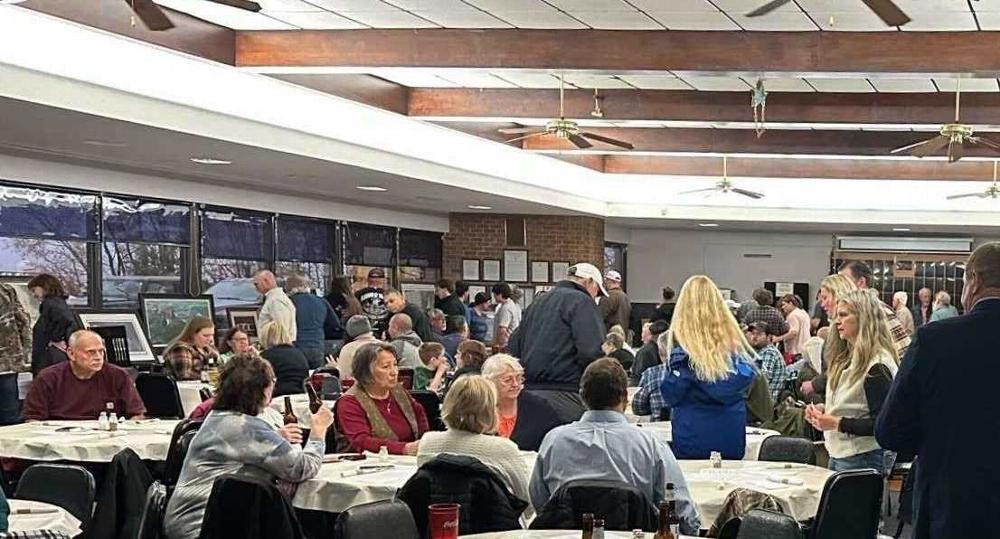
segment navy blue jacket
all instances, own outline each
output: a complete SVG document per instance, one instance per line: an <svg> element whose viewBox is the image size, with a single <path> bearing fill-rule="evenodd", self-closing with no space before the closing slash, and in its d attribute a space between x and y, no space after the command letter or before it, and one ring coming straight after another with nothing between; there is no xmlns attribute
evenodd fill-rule
<svg viewBox="0 0 1000 539"><path fill-rule="evenodd" d="M295 339L296 346L301 349L324 349L324 338L336 339L344 337L340 321L330 303L325 299L310 293L298 293L290 296L290 300L295 304L297 332Z"/></svg>
<svg viewBox="0 0 1000 539"><path fill-rule="evenodd" d="M706 382L697 378L691 366L688 354L679 346L675 346L671 354L668 373L661 382L660 391L665 405L671 409L672 436L672 449L677 459L707 459L712 451L719 451L724 459L740 460L744 457L746 442L746 397L754 376L754 370L745 356L732 355L734 370L727 378L714 382Z"/></svg>
<svg viewBox="0 0 1000 539"><path fill-rule="evenodd" d="M1000 443L1000 403L997 399L995 382L1000 362L1000 298L981 299L967 315L930 323L919 328L902 362L876 423L875 434L880 445L887 449L918 454L919 463L914 492L914 539L956 539L997 536L996 516L1000 514L1000 461L995 456Z"/></svg>
<svg viewBox="0 0 1000 539"><path fill-rule="evenodd" d="M547 293L536 299L524 314L521 323L511 336L508 346L511 354L519 358L525 370L526 389L547 389L577 392L583 371L594 360L604 356L601 347L605 333L603 321L594 300L583 287L567 279L558 283Z"/></svg>

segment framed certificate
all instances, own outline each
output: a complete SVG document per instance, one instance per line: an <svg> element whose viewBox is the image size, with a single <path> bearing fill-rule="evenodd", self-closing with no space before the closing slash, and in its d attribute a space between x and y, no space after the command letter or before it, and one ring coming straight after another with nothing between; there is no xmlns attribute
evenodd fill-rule
<svg viewBox="0 0 1000 539"><path fill-rule="evenodd" d="M496 282L501 280L500 264L500 260L483 260L483 281Z"/></svg>
<svg viewBox="0 0 1000 539"><path fill-rule="evenodd" d="M551 262L552 277L552 281L557 282L563 280L567 277L568 271L570 264L567 262Z"/></svg>
<svg viewBox="0 0 1000 539"><path fill-rule="evenodd" d="M503 254L504 270L504 281L509 282L528 282L528 252L525 250L504 250Z"/></svg>
<svg viewBox="0 0 1000 539"><path fill-rule="evenodd" d="M533 261L531 263L531 282L536 283L545 283L549 282L549 262Z"/></svg>
<svg viewBox="0 0 1000 539"><path fill-rule="evenodd" d="M476 281L480 280L480 264L479 260L469 259L462 259L462 270L463 280L468 281Z"/></svg>

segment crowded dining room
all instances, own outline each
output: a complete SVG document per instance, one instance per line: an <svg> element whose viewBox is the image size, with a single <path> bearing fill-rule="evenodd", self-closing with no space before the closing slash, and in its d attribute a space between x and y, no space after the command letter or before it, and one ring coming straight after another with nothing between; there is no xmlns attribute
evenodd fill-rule
<svg viewBox="0 0 1000 539"><path fill-rule="evenodd" d="M992 383L1000 330L1000 0L0 0L0 539L998 539L1000 417Z"/></svg>

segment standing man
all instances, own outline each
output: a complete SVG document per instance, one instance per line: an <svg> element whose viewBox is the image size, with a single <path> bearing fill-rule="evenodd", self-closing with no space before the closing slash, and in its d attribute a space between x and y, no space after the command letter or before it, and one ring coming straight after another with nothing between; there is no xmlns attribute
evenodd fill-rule
<svg viewBox="0 0 1000 539"><path fill-rule="evenodd" d="M914 304L912 312L915 328L921 327L929 322L933 313L933 309L932 302L933 294L931 289L925 287L920 289L917 295L918 301Z"/></svg>
<svg viewBox="0 0 1000 539"><path fill-rule="evenodd" d="M427 316L418 306L408 303L403 293L395 289L391 289L385 293L385 301L388 312L392 314L404 313L408 315L412 323L412 329L419 337L423 343L430 342L440 342L440 338L432 329Z"/></svg>
<svg viewBox="0 0 1000 539"><path fill-rule="evenodd" d="M456 286L451 280L445 279L441 279L436 284L434 308L441 310L445 316L459 315L464 317L466 313L462 301L456 291Z"/></svg>
<svg viewBox="0 0 1000 539"><path fill-rule="evenodd" d="M615 325L619 325L627 335L629 327L631 308L630 300L621 287L622 278L619 272L612 270L606 273L604 281L605 288L608 292L608 296L602 299L599 304L599 308L604 322L606 331L610 331L611 327Z"/></svg>
<svg viewBox="0 0 1000 539"><path fill-rule="evenodd" d="M796 361L800 359L804 353L806 341L810 338L810 332L811 324L809 315L801 307L798 298L790 293L779 299L778 306L785 318L790 330L783 336L786 355L790 355Z"/></svg>
<svg viewBox="0 0 1000 539"><path fill-rule="evenodd" d="M773 306L774 298L773 294L768 290L764 288L759 288L754 290L752 294L754 307L750 308L745 314L742 320L744 324L749 326L757 322L763 322L767 324L769 333L775 337L777 341L783 341L789 331L789 326L779 310Z"/></svg>
<svg viewBox="0 0 1000 539"><path fill-rule="evenodd" d="M509 338L520 325L522 318L522 311L520 307L512 298L512 289L508 283L500 283L492 287L493 298L497 305L494 318L495 324L494 345L502 349L507 349Z"/></svg>
<svg viewBox="0 0 1000 539"><path fill-rule="evenodd" d="M490 300L488 295L484 292L478 292L475 297L469 310L470 312L469 323L470 339L486 342L489 336L489 328L487 315Z"/></svg>
<svg viewBox="0 0 1000 539"><path fill-rule="evenodd" d="M893 303L892 307L904 328L911 336L914 334L915 330L914 320L911 311L907 305L908 295L905 291L898 291L893 294Z"/></svg>
<svg viewBox="0 0 1000 539"><path fill-rule="evenodd" d="M875 424L875 435L880 446L889 450L917 453L913 539L953 539L996 536L996 517L1000 502L996 483L1000 475L1000 462L991 455L990 448L1000 447L1000 406L995 396L997 353L1000 348L1000 249L1000 242L991 242L979 246L967 260L962 301L967 315L944 320L918 328L914 341L903 360Z"/></svg>
<svg viewBox="0 0 1000 539"><path fill-rule="evenodd" d="M291 335L297 336L296 308L284 290L277 286L275 275L270 270L260 270L254 275L253 284L258 293L264 295L264 302L258 314L258 327L263 327L267 322L278 321L288 328Z"/></svg>
<svg viewBox="0 0 1000 539"><path fill-rule="evenodd" d="M591 362L603 356L601 348L605 329L595 301L598 296L606 296L601 272L590 263L581 263L570 267L567 278L559 282L546 294L534 300L521 325L510 338L510 354L520 359L525 371L525 388L521 395L530 394L546 400L555 410L556 418L535 418L554 422L549 428L578 420L586 409L579 393L580 380L584 370Z"/></svg>
<svg viewBox="0 0 1000 539"><path fill-rule="evenodd" d="M899 357L903 358L911 341L910 337L893 309L880 300L879 304L887 318L887 328L893 339ZM862 261L847 261L841 267L838 273L847 277L854 281L859 290L869 290L873 274L869 266Z"/></svg>
<svg viewBox="0 0 1000 539"><path fill-rule="evenodd" d="M384 270L380 268L372 268L368 273L367 282L368 286L357 291L355 295L362 307L362 314L368 317L374 335L380 339L387 327L390 314L387 309L385 292L386 278Z"/></svg>
<svg viewBox="0 0 1000 539"><path fill-rule="evenodd" d="M639 385L642 375L644 371L661 363L657 342L659 335L667 331L668 327L668 323L661 319L644 324L642 330L641 337L643 344L636 353L631 371L630 380L631 386Z"/></svg>

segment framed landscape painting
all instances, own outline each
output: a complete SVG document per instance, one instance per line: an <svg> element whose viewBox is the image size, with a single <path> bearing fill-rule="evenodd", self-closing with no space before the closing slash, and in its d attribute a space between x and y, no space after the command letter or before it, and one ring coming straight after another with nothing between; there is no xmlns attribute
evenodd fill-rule
<svg viewBox="0 0 1000 539"><path fill-rule="evenodd" d="M195 316L201 316L212 320L214 311L213 295L192 296L173 294L139 294L142 318L151 344L155 350L160 351L179 335L189 320Z"/></svg>

